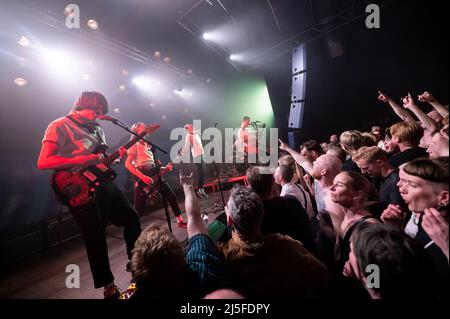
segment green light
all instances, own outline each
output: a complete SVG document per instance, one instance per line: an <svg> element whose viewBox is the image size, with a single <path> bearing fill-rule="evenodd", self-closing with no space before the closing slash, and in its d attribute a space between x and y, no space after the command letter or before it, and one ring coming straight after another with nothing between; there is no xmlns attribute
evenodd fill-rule
<svg viewBox="0 0 450 319"><path fill-rule="evenodd" d="M234 121L239 123L244 115L250 116L252 121L260 121L266 124L266 127L273 127L274 121L274 115L267 87L265 81L261 79L248 79L246 80L238 81L233 87L231 94L233 96L229 99L228 108L233 111L230 114Z"/></svg>

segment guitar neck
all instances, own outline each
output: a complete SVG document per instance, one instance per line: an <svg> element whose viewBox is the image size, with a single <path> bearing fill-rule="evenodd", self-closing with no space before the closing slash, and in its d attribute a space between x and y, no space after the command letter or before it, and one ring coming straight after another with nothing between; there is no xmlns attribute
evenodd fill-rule
<svg viewBox="0 0 450 319"><path fill-rule="evenodd" d="M103 164L104 164L109 167L120 155L119 151L117 151L112 154L108 156L103 160ZM123 146L125 149L129 149L132 146L139 141L139 139L143 137L148 134L148 133L144 131L140 135L139 133L139 137L135 136L129 142Z"/></svg>

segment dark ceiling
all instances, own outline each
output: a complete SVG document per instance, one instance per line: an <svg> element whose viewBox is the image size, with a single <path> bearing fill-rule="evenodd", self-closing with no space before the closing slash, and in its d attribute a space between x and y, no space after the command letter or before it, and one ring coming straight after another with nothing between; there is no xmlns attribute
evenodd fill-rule
<svg viewBox="0 0 450 319"><path fill-rule="evenodd" d="M99 0L91 1L87 0L71 1L49 0L5 0L5 4L16 3L45 12L54 17L64 19L63 11L67 4L76 3L80 8L82 28L86 28L85 21L94 18L99 22L99 32L108 39L115 39L150 54L158 50L165 56L171 56L173 65L185 70L191 69L204 78L227 72L222 68L228 55L216 56L212 50L205 49L208 45L221 54L246 51L256 54L268 49L290 37L317 24L324 18L363 1L349 0L209 0L153 0L149 1L139 0ZM219 46L203 41L201 37L203 32L224 27L227 33L224 46Z"/></svg>

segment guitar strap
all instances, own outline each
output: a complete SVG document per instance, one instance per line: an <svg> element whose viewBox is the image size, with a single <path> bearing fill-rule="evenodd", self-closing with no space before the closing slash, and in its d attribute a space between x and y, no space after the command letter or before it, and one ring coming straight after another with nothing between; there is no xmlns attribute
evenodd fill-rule
<svg viewBox="0 0 450 319"><path fill-rule="evenodd" d="M99 134L100 130L99 131L100 127L99 124L95 123L96 122L81 121L73 116L71 115L66 115L66 117L78 126L82 128L84 128L88 130L90 134L95 134L97 138L101 142L97 149L95 153L101 153L105 152L108 147L105 143L102 136Z"/></svg>

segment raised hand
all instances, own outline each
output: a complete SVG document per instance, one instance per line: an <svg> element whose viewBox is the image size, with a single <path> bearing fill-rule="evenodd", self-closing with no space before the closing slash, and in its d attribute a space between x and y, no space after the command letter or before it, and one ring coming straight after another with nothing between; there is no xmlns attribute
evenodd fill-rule
<svg viewBox="0 0 450 319"><path fill-rule="evenodd" d="M193 184L193 172L191 172L191 174L189 176L185 175L184 174L182 170L180 170L179 173L180 178L180 182L182 185L183 186L192 186Z"/></svg>
<svg viewBox="0 0 450 319"><path fill-rule="evenodd" d="M425 231L429 236L435 243L443 252L447 257L448 260L449 256L449 223L436 208L428 208L424 210L424 214L422 222L422 226Z"/></svg>
<svg viewBox="0 0 450 319"><path fill-rule="evenodd" d="M402 97L403 107L406 109L410 109L415 106L415 103L410 93L408 93L408 95L403 98Z"/></svg>
<svg viewBox="0 0 450 319"><path fill-rule="evenodd" d="M383 212L381 216L381 220L386 224L390 224L399 228L401 228L403 224L405 216L405 212L401 209L399 205L397 205L389 204L388 206Z"/></svg>
<svg viewBox="0 0 450 319"><path fill-rule="evenodd" d="M436 101L436 100L429 92L425 91L422 95L418 95L418 100L421 102L431 103Z"/></svg>
<svg viewBox="0 0 450 319"><path fill-rule="evenodd" d="M282 139L279 139L280 144L279 147L280 149L284 151L288 151L289 146L285 143L280 140Z"/></svg>
<svg viewBox="0 0 450 319"><path fill-rule="evenodd" d="M379 100L383 102L388 103L391 99L385 94L380 91L377 92L379 93L378 100Z"/></svg>

